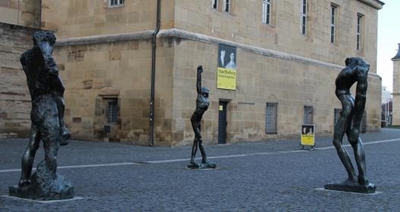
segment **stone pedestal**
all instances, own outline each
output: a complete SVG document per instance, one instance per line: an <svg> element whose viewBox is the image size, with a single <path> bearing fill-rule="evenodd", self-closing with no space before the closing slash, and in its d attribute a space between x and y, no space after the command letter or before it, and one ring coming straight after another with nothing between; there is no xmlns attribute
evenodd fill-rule
<svg viewBox="0 0 400 212"><path fill-rule="evenodd" d="M325 183L324 188L330 190L344 191L348 192L365 193L375 193L376 189L376 187L375 185L370 183L366 185L354 184L336 183L329 183L331 184L326 184Z"/></svg>
<svg viewBox="0 0 400 212"><path fill-rule="evenodd" d="M43 160L38 166L36 171L31 177L31 183L28 185L22 187L16 186L9 187L9 195L12 196L23 198L39 200L55 200L70 199L74 197L74 187L71 182L63 177L63 176L56 173L55 176L49 173L51 173L47 168Z"/></svg>

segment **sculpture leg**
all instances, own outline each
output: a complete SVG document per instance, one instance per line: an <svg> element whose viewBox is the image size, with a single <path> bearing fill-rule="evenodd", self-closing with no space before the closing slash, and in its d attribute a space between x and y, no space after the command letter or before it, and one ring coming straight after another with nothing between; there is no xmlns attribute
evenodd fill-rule
<svg viewBox="0 0 400 212"><path fill-rule="evenodd" d="M46 120L42 126L40 126L40 130L43 136L42 137L43 145L45 153L45 159L47 167L51 173L55 178L56 174L57 166L57 162L56 158L59 147L60 133L59 135L60 129L58 118L52 118L54 119Z"/></svg>
<svg viewBox="0 0 400 212"><path fill-rule="evenodd" d="M350 130L351 124L352 104L351 99L344 98L340 98L340 99L342 103L343 109L339 118L335 126L334 133L333 145L334 145L337 151L339 157L341 161L345 168L348 175L348 180L352 182L356 182L356 178L355 171L348 153L342 144L343 137L346 131Z"/></svg>
<svg viewBox="0 0 400 212"><path fill-rule="evenodd" d="M195 163L195 156L197 152L197 148L199 144L199 140L201 140L201 135L200 130L201 126L200 122L195 121L192 117L191 121L193 130L195 134L194 142L193 142L191 158L190 163Z"/></svg>
<svg viewBox="0 0 400 212"><path fill-rule="evenodd" d="M30 184L30 178L32 170L33 163L35 156L37 150L38 150L41 138L36 125L32 124L31 126L31 130L30 135L28 147L26 149L22 157L21 164L21 177L19 183L19 187L23 187L26 186Z"/></svg>
<svg viewBox="0 0 400 212"><path fill-rule="evenodd" d="M203 164L207 163L207 158L204 146L201 139L199 141L199 147L202 157L202 162Z"/></svg>
<svg viewBox="0 0 400 212"><path fill-rule="evenodd" d="M196 157L198 143L196 139L195 138L193 144L192 149L190 163L195 163L195 155Z"/></svg>
<svg viewBox="0 0 400 212"><path fill-rule="evenodd" d="M65 106L64 101L62 97L56 97L57 107L59 116L60 128L60 132L61 136L60 143L61 146L68 145L69 141L70 137L71 139L71 134L69 130L66 128L64 120L64 112Z"/></svg>
<svg viewBox="0 0 400 212"><path fill-rule="evenodd" d="M355 160L358 168L358 180L359 184L363 185L367 185L368 184L368 180L366 176L366 166L365 153L361 138L359 138L355 141L351 142L352 147L354 151Z"/></svg>

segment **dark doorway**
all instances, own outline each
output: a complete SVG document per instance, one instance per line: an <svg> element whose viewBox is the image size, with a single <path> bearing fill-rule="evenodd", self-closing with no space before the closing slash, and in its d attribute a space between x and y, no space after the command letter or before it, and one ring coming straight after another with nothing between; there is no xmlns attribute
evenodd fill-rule
<svg viewBox="0 0 400 212"><path fill-rule="evenodd" d="M228 102L224 101L219 101L219 108L218 106L219 113L218 132L218 144L224 144L226 143L227 131L227 106Z"/></svg>

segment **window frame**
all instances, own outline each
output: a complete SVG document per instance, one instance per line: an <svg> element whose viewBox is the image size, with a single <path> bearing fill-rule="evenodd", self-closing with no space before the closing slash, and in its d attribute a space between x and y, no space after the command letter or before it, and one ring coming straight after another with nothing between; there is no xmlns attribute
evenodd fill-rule
<svg viewBox="0 0 400 212"><path fill-rule="evenodd" d="M115 7L119 7L124 6L125 2L125 0L108 0L108 5L110 8Z"/></svg>
<svg viewBox="0 0 400 212"><path fill-rule="evenodd" d="M106 102L106 115L107 123L110 124L117 124L118 122L118 113L119 109L118 102L118 98L105 98Z"/></svg>
<svg viewBox="0 0 400 212"><path fill-rule="evenodd" d="M277 134L277 129L278 111L278 103L274 102L268 102L266 103L265 120L265 133L268 134Z"/></svg>
<svg viewBox="0 0 400 212"><path fill-rule="evenodd" d="M211 4L212 2L211 7L212 9L216 9L217 11L218 7L218 0L211 0Z"/></svg>
<svg viewBox="0 0 400 212"><path fill-rule="evenodd" d="M313 121L314 111L313 106L305 105L304 106L304 111L303 120L303 124L314 124ZM308 119L310 116L310 120Z"/></svg>
<svg viewBox="0 0 400 212"><path fill-rule="evenodd" d="M331 4L331 14L330 31L330 43L334 44L336 43L337 29L337 20L338 16L337 15L339 6L335 4Z"/></svg>
<svg viewBox="0 0 400 212"><path fill-rule="evenodd" d="M262 23L265 24L270 25L271 23L271 0L262 0Z"/></svg>
<svg viewBox="0 0 400 212"><path fill-rule="evenodd" d="M307 15L308 11L307 0L301 0L300 15L300 31L302 35L306 35L307 33Z"/></svg>
<svg viewBox="0 0 400 212"><path fill-rule="evenodd" d="M229 0L224 0L223 3L223 11L229 13L231 12L231 1Z"/></svg>
<svg viewBox="0 0 400 212"><path fill-rule="evenodd" d="M363 29L364 23L363 25L364 19L364 15L360 13L357 13L357 17L356 32L356 50L361 51L362 51L363 47Z"/></svg>

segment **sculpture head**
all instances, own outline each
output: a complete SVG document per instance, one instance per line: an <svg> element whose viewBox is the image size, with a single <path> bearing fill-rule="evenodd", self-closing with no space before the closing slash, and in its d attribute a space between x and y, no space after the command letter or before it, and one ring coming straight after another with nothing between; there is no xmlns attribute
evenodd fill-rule
<svg viewBox="0 0 400 212"><path fill-rule="evenodd" d="M370 66L366 61L359 57L348 57L350 58L346 58L345 63L346 66L350 66L353 67L357 66L363 69L366 69L368 71Z"/></svg>
<svg viewBox="0 0 400 212"><path fill-rule="evenodd" d="M208 98L209 94L209 89L205 87L202 87L201 90L201 95L207 98Z"/></svg>
<svg viewBox="0 0 400 212"><path fill-rule="evenodd" d="M53 47L56 41L56 37L55 36L52 32L48 31L36 31L33 36L33 39L34 47L39 48L43 55L49 57L52 55L53 51Z"/></svg>

